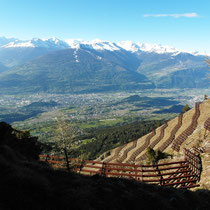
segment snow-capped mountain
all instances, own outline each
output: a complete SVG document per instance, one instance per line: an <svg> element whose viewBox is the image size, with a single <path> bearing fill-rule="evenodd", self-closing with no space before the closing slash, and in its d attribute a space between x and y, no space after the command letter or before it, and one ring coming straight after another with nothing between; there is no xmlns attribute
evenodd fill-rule
<svg viewBox="0 0 210 210"><path fill-rule="evenodd" d="M54 37L52 38L42 39L38 38L34 38L30 40L23 41L18 39L12 38L10 38L0 37L0 49L3 48L45 48L59 50L71 48L76 49L82 48L83 49L91 49L99 51L107 50L108 51L116 51L125 50L134 53L139 53L143 52L147 53L166 54L176 55L180 53L189 53L196 56L198 55L202 55L201 53L197 52L189 52L177 50L176 48L170 46L166 46L159 44L140 43L140 42L135 43L131 41L128 40L115 43L105 40L96 39L91 41L87 41L80 39L71 39L61 40Z"/></svg>
<svg viewBox="0 0 210 210"><path fill-rule="evenodd" d="M135 43L129 40L125 41L122 41L117 43L113 43L109 41L105 40L105 41L98 39L97 39L90 41L86 41L78 39L67 39L69 40L65 40L68 44L70 48L87 48L97 50L103 50L114 51L125 50L133 53L140 52L144 52L161 54L168 53L173 54L177 54L181 52L173 47L160 45L161 44L138 43Z"/></svg>
<svg viewBox="0 0 210 210"><path fill-rule="evenodd" d="M117 45L126 50L134 53L140 51L141 51L139 45L135 43L131 42L133 41L128 40L126 41L122 41L117 43Z"/></svg>
<svg viewBox="0 0 210 210"><path fill-rule="evenodd" d="M14 38L10 39L4 37L0 38L0 62L5 66L10 68L11 67L22 64L29 61L34 59L37 57L50 53L50 52L62 50L69 49L69 45L66 42L53 37L53 38L44 39L34 38L31 40L27 40L25 41L17 39Z"/></svg>
<svg viewBox="0 0 210 210"><path fill-rule="evenodd" d="M172 47L160 45L161 44L136 43L129 41L124 41L116 43L96 39L92 41L87 41L79 39L74 39L60 40L56 38L43 39L35 38L31 40L24 41L15 39L0 38L0 89L13 93L17 86L17 91L25 91L25 84L30 90L37 91L60 92L88 92L112 90L136 90L146 88L206 88L210 86L206 75L208 71L205 62L205 57L200 55L198 52L191 53L180 51Z"/></svg>
<svg viewBox="0 0 210 210"><path fill-rule="evenodd" d="M27 47L36 48L34 47L41 48L50 48L65 49L69 47L69 45L65 42L54 37L53 38L45 39L34 38L31 40L24 41L20 40L17 39L12 41L5 45L1 46L3 48L29 48Z"/></svg>
<svg viewBox="0 0 210 210"><path fill-rule="evenodd" d="M68 44L69 47L75 49L79 49L80 48L80 44L85 41L81 39L68 39L64 41Z"/></svg>
<svg viewBox="0 0 210 210"><path fill-rule="evenodd" d="M1 47L8 44L8 43L12 42L16 40L15 38L12 38L0 37L0 47Z"/></svg>
<svg viewBox="0 0 210 210"><path fill-rule="evenodd" d="M89 42L85 42L81 43L81 46L91 48L89 49L100 50L105 50L112 51L121 50L121 48L116 44L109 41L104 41L97 39L94 40Z"/></svg>
<svg viewBox="0 0 210 210"><path fill-rule="evenodd" d="M118 50L122 50L122 48L116 44L106 40L105 41L98 39L97 39L90 41L86 41L79 39L68 39L66 40L65 40L68 44L70 48L74 48L76 49L80 48L87 49L92 49L101 51L102 50L114 51Z"/></svg>
<svg viewBox="0 0 210 210"><path fill-rule="evenodd" d="M146 52L150 53L165 54L163 53L177 54L181 52L173 47L160 45L161 44L157 44L141 43L134 43L128 40L126 41L118 42L117 45L126 50L134 53L137 52Z"/></svg>

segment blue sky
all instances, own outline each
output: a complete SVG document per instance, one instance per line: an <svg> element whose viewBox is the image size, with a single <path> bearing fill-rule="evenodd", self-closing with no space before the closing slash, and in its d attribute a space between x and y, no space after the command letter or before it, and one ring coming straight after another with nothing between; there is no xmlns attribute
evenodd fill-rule
<svg viewBox="0 0 210 210"><path fill-rule="evenodd" d="M159 43L165 45L170 45L182 50L196 50L210 54L210 0L0 0L0 36L15 37L22 39L30 39L34 37L45 38L54 36L61 39L77 38L81 38L85 40L91 40L97 38L104 40L109 40L115 42L125 40L129 40L137 42Z"/></svg>

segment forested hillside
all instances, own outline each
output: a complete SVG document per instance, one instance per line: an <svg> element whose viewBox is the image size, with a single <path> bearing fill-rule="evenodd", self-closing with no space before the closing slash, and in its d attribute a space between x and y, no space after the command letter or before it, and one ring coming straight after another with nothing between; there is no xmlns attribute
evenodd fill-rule
<svg viewBox="0 0 210 210"><path fill-rule="evenodd" d="M117 126L109 128L103 128L93 129L89 130L89 135L82 136L79 138L85 142L85 138L90 140L86 143L79 146L79 148L74 151L73 157L78 157L81 155L87 159L94 159L98 157L105 152L116 147L130 142L141 137L142 136L150 132L154 129L161 125L164 121L144 121L140 122L137 122L130 124L122 126Z"/></svg>

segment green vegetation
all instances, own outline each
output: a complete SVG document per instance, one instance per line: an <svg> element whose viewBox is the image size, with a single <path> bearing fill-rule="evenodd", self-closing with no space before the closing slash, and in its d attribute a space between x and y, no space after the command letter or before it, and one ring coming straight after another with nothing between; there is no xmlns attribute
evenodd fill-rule
<svg viewBox="0 0 210 210"><path fill-rule="evenodd" d="M30 130L31 135L40 137L38 138L42 143L46 143L50 146L54 146L56 140L54 132L56 128L56 118L61 112L66 120L72 119L72 124L80 129L84 130L85 135L78 139L77 144L74 145L74 153L72 156L77 157L83 154L88 158L94 158L106 151L120 145L124 142L128 142L146 133L140 131L139 135L132 136L131 131L127 138L120 130L120 137L114 134L113 135L114 140L107 141L107 145L103 145L104 140L97 133L104 132L106 137L108 132L110 132L107 137L109 140L112 132L115 128L122 129L128 129L125 127L137 123L137 124L146 123L150 121L159 121L168 120L177 116L175 112L180 105L175 105L181 102L187 102L193 98L192 93L184 92L188 98L184 100L185 96L177 96L177 91L169 93L167 89L164 93L158 91L153 93L150 97L146 97L150 92L145 90L144 92L126 93L125 92L105 94L87 94L81 95L59 94L50 94L10 96L3 96L4 102L0 108L1 115L11 115L14 121L13 126L18 129L25 130ZM26 116L26 120L17 122L17 120L22 120L15 117L20 113ZM28 118L30 113L34 113L36 112L40 114ZM139 133L132 130L133 135ZM92 155L89 154L89 147L92 152ZM156 112L161 109L160 114ZM45 152L50 152L50 148ZM2 118L2 120L9 119L7 118Z"/></svg>
<svg viewBox="0 0 210 210"><path fill-rule="evenodd" d="M75 139L79 134L79 129L70 121L67 122L66 120L62 118L64 116L62 116L58 119L57 120L57 124L56 129L54 134L55 142L54 141L56 149L57 150L63 153L65 158L67 169L69 172L70 170L69 166L68 153L72 154L71 153L75 140Z"/></svg>
<svg viewBox="0 0 210 210"><path fill-rule="evenodd" d="M77 134L73 140L73 144L68 145L69 139L68 137L72 128L76 126L78 130L82 130L80 128L84 127L84 125L78 123L66 121L66 125L62 129L66 140L64 145L71 148L68 151L68 155L71 157L83 157L86 159L94 159L96 158L105 152L116 147L134 140L150 132L157 127L158 127L165 122L162 120L155 120L151 121L139 121L133 122L123 125L118 125L106 127L95 127L95 125L91 127L86 127L86 129L83 129L83 134L78 136ZM43 141L48 145L43 152L46 153L56 153L62 155L61 151L56 145L57 139L61 138L60 134L61 132L57 132L56 127L57 127L57 123L54 123L53 128L49 127L48 129L56 131L56 135L55 132L50 133L51 136L50 141ZM47 131L42 130L43 134Z"/></svg>
<svg viewBox="0 0 210 210"><path fill-rule="evenodd" d="M93 129L89 130L89 134L84 135L79 138L81 141L85 141L85 144L81 144L76 150L75 148L75 152L74 156L76 157L81 155L85 156L86 159L94 159L98 157L105 152L109 150L139 138L144 135L150 132L164 122L162 121L143 121L141 122L136 122L126 125L118 126L107 128L103 128ZM88 138L88 142L84 140ZM89 140L92 139L91 141Z"/></svg>
<svg viewBox="0 0 210 210"><path fill-rule="evenodd" d="M170 156L171 158L171 155L167 153L162 152L159 150L156 151L149 147L147 149L147 155L148 163L151 164L157 164L159 160L167 158Z"/></svg>
<svg viewBox="0 0 210 210"><path fill-rule="evenodd" d="M190 110L190 108L188 104L187 104L183 107L182 112L184 113Z"/></svg>

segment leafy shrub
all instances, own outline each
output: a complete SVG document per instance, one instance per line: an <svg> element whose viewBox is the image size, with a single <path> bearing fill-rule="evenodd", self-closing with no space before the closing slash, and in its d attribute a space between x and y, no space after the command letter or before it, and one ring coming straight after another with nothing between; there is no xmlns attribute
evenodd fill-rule
<svg viewBox="0 0 210 210"><path fill-rule="evenodd" d="M190 110L190 108L188 104L186 104L183 108L182 110L183 112L184 113Z"/></svg>
<svg viewBox="0 0 210 210"><path fill-rule="evenodd" d="M159 160L164 159L172 155L170 155L170 154L162 152L159 150L156 151L154 150L150 147L148 147L147 150L147 155L148 163L151 164L157 164Z"/></svg>

